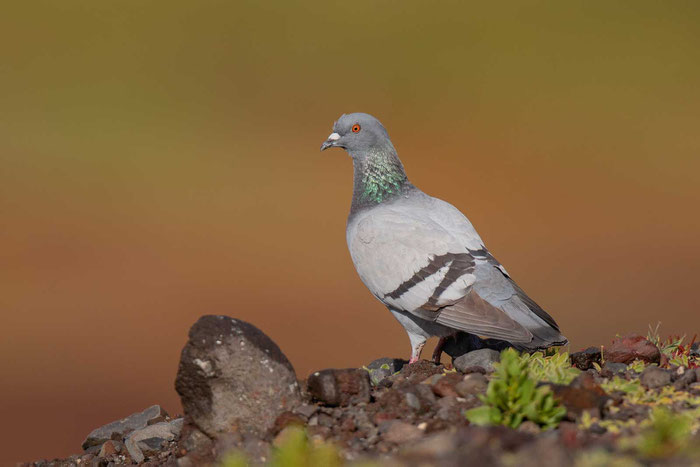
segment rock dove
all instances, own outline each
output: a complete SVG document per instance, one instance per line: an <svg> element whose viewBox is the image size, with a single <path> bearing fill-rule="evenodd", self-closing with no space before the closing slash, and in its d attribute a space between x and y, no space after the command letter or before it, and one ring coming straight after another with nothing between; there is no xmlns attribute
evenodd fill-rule
<svg viewBox="0 0 700 467"><path fill-rule="evenodd" d="M554 319L532 300L511 278L504 267L492 256L468 219L453 205L424 193L410 182L386 130L376 118L366 113L343 114L335 123L332 132L320 148L343 147L352 158L354 169L354 188L346 232L347 243L356 270L364 284L393 314L408 334L412 348L409 363L417 362L427 339L433 336L441 338L432 359L439 361L442 347L447 338L461 331L484 337L504 340L520 350L530 351L568 344Z"/></svg>

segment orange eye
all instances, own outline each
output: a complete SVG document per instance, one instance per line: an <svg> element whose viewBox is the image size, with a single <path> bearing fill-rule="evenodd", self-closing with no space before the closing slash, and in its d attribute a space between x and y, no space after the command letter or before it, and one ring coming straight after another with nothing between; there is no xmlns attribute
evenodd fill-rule
<svg viewBox="0 0 700 467"><path fill-rule="evenodd" d="M357 133L359 132L361 128L359 124L355 124L354 126L353 124L352 131L353 133Z"/></svg>

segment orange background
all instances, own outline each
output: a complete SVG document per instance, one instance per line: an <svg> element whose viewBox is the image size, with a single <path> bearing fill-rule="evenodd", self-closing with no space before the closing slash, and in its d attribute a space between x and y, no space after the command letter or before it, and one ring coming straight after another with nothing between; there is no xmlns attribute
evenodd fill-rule
<svg viewBox="0 0 700 467"><path fill-rule="evenodd" d="M452 1L304 2L65 1L13 2L0 16L0 405L0 464L80 453L80 443L90 429L158 402L174 414L181 409L172 383L189 326L203 313L223 313L253 322L279 343L302 377L318 368L357 366L382 356L409 356L405 332L360 283L346 250L344 230L351 192L351 161L341 150L318 152L340 113L364 110L384 122L413 182L427 192L451 202L468 215L492 251L527 292L555 317L575 348L609 342L616 333L644 332L659 320L664 334L700 332L698 297L700 167L700 2L515 2L509 7Z"/></svg>

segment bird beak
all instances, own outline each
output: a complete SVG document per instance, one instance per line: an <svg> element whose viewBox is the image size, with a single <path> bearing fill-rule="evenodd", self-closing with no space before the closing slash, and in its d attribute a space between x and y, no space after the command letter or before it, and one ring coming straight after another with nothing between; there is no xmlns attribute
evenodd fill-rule
<svg viewBox="0 0 700 467"><path fill-rule="evenodd" d="M326 141L323 142L320 149L322 151L331 147L337 146L337 142L340 138L340 134L333 132L335 133L330 134Z"/></svg>

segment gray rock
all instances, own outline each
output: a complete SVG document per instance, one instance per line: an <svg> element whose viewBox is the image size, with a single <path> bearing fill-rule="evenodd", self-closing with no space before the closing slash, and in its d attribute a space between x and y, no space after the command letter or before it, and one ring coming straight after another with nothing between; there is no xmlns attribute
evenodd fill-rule
<svg viewBox="0 0 700 467"><path fill-rule="evenodd" d="M302 404L294 409L294 413L298 414L302 416L307 419L317 412L318 408L316 405L310 404Z"/></svg>
<svg viewBox="0 0 700 467"><path fill-rule="evenodd" d="M695 370L691 369L686 369L675 381L673 386L677 389L683 389L687 388L691 384L697 382L697 375Z"/></svg>
<svg viewBox="0 0 700 467"><path fill-rule="evenodd" d="M167 442L175 440L179 434L182 427L181 418L178 423L174 423L160 422L132 432L130 433L125 441L125 446L132 460L137 463L143 462L146 456L151 456L159 452Z"/></svg>
<svg viewBox="0 0 700 467"><path fill-rule="evenodd" d="M163 417L167 417L167 413L158 405L154 405L141 412L134 413L123 419L109 423L92 431L86 438L82 444L84 451L93 446L98 446L114 437L123 438L127 432L139 429L147 426L150 421Z"/></svg>
<svg viewBox="0 0 700 467"><path fill-rule="evenodd" d="M672 376L670 371L654 366L648 366L640 375L640 381L643 386L652 389L663 387L671 383L671 378Z"/></svg>
<svg viewBox="0 0 700 467"><path fill-rule="evenodd" d="M328 406L342 406L370 401L370 396L371 386L368 372L364 370L351 368L352 369L327 369L316 372L309 376L307 383L308 390L311 396L316 400Z"/></svg>
<svg viewBox="0 0 700 467"><path fill-rule="evenodd" d="M225 316L206 315L199 319L189 331L189 339L182 352L175 385L185 412L199 429L212 438L233 430L264 436L281 413L292 409L301 402L298 384L292 365L276 344L261 331L251 324Z"/></svg>
<svg viewBox="0 0 700 467"><path fill-rule="evenodd" d="M470 367L478 366L483 368L488 372L494 371L493 363L500 361L500 354L498 351L490 349L478 349L470 352L454 359L453 364L455 369L461 372L465 372Z"/></svg>
<svg viewBox="0 0 700 467"><path fill-rule="evenodd" d="M623 363L616 362L606 361L604 365L601 370L605 372L609 372L614 375L623 373L627 371L627 365Z"/></svg>
<svg viewBox="0 0 700 467"><path fill-rule="evenodd" d="M472 373L464 376L463 380L456 384L455 389L458 394L462 397L466 397L469 395L476 395L484 393L488 386L488 380L483 374L477 373Z"/></svg>

